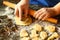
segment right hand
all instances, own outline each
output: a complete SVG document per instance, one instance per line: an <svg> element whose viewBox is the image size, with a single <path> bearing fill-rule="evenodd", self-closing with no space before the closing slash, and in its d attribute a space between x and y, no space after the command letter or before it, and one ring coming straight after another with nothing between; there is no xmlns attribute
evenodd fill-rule
<svg viewBox="0 0 60 40"><path fill-rule="evenodd" d="M27 17L29 5L28 1L22 1L22 0L16 5L15 10L15 16L19 17L21 21L22 17L22 13L24 12L24 17Z"/></svg>

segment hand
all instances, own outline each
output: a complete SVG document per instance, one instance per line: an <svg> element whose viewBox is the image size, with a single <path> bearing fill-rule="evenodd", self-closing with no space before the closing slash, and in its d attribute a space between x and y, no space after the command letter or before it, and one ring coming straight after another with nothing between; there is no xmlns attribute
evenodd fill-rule
<svg viewBox="0 0 60 40"><path fill-rule="evenodd" d="M54 8L41 8L41 9L37 11L34 15L34 17L38 19L39 20L44 20L50 17L55 16L56 12L55 12Z"/></svg>
<svg viewBox="0 0 60 40"><path fill-rule="evenodd" d="M27 17L29 4L27 1L21 1L16 5L15 10L15 14L14 12L15 16L16 16L20 18L21 21L22 18L22 14L24 11L24 17Z"/></svg>

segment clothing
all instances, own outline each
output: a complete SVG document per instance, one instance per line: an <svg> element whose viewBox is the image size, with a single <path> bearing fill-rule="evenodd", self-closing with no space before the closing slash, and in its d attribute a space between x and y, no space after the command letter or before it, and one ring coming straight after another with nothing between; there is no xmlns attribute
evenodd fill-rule
<svg viewBox="0 0 60 40"><path fill-rule="evenodd" d="M57 4L59 1L60 3L60 0L30 0L30 4L39 5L47 7L53 6Z"/></svg>

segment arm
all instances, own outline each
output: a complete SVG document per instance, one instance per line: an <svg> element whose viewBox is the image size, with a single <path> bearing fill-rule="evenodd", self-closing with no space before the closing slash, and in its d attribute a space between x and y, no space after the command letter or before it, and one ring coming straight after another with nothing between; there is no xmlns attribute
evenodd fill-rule
<svg viewBox="0 0 60 40"><path fill-rule="evenodd" d="M56 13L56 15L59 15L60 13L60 1L58 4L53 7L55 9Z"/></svg>

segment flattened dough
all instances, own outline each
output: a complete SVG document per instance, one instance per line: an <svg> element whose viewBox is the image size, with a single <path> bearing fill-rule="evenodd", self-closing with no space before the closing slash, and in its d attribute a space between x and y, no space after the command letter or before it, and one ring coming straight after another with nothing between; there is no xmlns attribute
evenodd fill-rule
<svg viewBox="0 0 60 40"><path fill-rule="evenodd" d="M42 31L40 34L41 39L43 39L47 38L48 35L47 34L45 31Z"/></svg>
<svg viewBox="0 0 60 40"><path fill-rule="evenodd" d="M54 38L58 38L59 36L57 32L55 32L47 39L49 40L53 40Z"/></svg>
<svg viewBox="0 0 60 40"><path fill-rule="evenodd" d="M29 25L33 22L32 21L31 17L25 18L22 19L26 21L20 21L20 18L16 16L15 17L15 21L17 25Z"/></svg>
<svg viewBox="0 0 60 40"><path fill-rule="evenodd" d="M56 26L50 25L46 27L45 26L45 30L47 30L49 32L54 32L55 31L55 27Z"/></svg>
<svg viewBox="0 0 60 40"><path fill-rule="evenodd" d="M20 32L20 37L24 37L28 36L28 34L26 30L24 29L23 28Z"/></svg>
<svg viewBox="0 0 60 40"><path fill-rule="evenodd" d="M28 37L24 37L20 40L30 40L30 38Z"/></svg>
<svg viewBox="0 0 60 40"><path fill-rule="evenodd" d="M42 29L41 25L37 24L36 23L33 27L33 29L39 32L43 30Z"/></svg>

